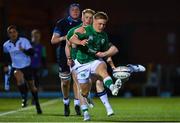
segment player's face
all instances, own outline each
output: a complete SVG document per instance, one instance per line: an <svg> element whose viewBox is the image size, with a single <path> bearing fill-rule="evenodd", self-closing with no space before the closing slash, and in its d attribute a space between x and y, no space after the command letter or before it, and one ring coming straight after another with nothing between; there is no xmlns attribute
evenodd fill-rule
<svg viewBox="0 0 180 123"><path fill-rule="evenodd" d="M8 32L8 35L10 39L10 40L15 41L16 41L18 37L18 33L17 30L12 28L12 30L11 28Z"/></svg>
<svg viewBox="0 0 180 123"><path fill-rule="evenodd" d="M89 13L85 13L82 17L83 25L86 26L92 24L93 18L93 14Z"/></svg>
<svg viewBox="0 0 180 123"><path fill-rule="evenodd" d="M102 32L104 29L106 25L107 21L108 20L102 19L94 19L93 22L93 26L96 32Z"/></svg>
<svg viewBox="0 0 180 123"><path fill-rule="evenodd" d="M69 11L70 15L73 19L78 19L80 15L80 9L78 7L74 6L75 7L71 7Z"/></svg>
<svg viewBox="0 0 180 123"><path fill-rule="evenodd" d="M39 43L41 36L39 33L33 33L32 36L32 42L34 42Z"/></svg>

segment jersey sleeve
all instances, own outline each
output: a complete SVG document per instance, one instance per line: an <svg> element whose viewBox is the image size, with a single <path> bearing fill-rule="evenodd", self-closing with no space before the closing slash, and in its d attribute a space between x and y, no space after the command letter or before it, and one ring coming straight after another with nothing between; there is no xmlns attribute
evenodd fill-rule
<svg viewBox="0 0 180 123"><path fill-rule="evenodd" d="M69 42L69 39L73 36L74 32L74 28L73 28L69 30L67 34L67 39Z"/></svg>
<svg viewBox="0 0 180 123"><path fill-rule="evenodd" d="M58 21L55 26L53 32L54 33L61 35L62 35L62 34L61 27L62 29L61 24L63 22L59 21Z"/></svg>
<svg viewBox="0 0 180 123"><path fill-rule="evenodd" d="M76 34L78 38L78 39L82 40L87 38L87 37L86 33L82 33L84 34L77 32L73 33Z"/></svg>
<svg viewBox="0 0 180 123"><path fill-rule="evenodd" d="M6 66L11 63L11 58L7 47L8 47L6 42L3 46L3 50L2 57L3 57L2 61L5 66Z"/></svg>
<svg viewBox="0 0 180 123"><path fill-rule="evenodd" d="M23 46L24 49L27 50L33 47L31 46L33 45L31 45L29 40L28 39L24 39Z"/></svg>
<svg viewBox="0 0 180 123"><path fill-rule="evenodd" d="M3 51L4 53L8 53L8 49L7 49L6 45L3 45Z"/></svg>
<svg viewBox="0 0 180 123"><path fill-rule="evenodd" d="M104 35L105 39L104 44L102 46L102 51L106 51L110 48L111 44L109 41L107 34L105 33Z"/></svg>

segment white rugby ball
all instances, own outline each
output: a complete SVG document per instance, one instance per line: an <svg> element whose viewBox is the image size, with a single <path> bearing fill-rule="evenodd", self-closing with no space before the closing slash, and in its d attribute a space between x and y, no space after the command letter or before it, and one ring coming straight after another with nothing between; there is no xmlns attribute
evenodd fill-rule
<svg viewBox="0 0 180 123"><path fill-rule="evenodd" d="M130 77L131 74L128 72L116 71L118 72L114 72L113 75L116 79L128 79L126 78Z"/></svg>

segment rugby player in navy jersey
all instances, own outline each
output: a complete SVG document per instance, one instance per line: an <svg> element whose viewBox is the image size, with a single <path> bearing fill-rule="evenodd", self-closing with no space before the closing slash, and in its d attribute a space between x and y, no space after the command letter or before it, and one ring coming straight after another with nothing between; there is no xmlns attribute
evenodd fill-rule
<svg viewBox="0 0 180 123"><path fill-rule="evenodd" d="M80 14L80 8L79 4L74 3L69 6L68 12L68 16L64 18L59 20L54 28L54 29L51 41L52 44L58 44L58 46L56 50L57 62L59 66L59 75L61 82L61 88L63 96L64 108L64 114L65 116L69 116L70 114L70 110L69 106L70 104L69 95L71 76L70 69L68 65L67 64L67 58L65 53L66 39L67 32L72 28L80 24L81 23ZM78 98L78 91L77 87L75 83L73 83L74 97L74 102L75 110L77 115L81 115L80 108L80 102Z"/></svg>

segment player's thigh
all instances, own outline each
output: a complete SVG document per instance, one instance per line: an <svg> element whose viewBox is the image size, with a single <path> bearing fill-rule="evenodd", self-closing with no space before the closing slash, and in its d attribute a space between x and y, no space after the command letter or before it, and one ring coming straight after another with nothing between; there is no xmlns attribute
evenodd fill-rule
<svg viewBox="0 0 180 123"><path fill-rule="evenodd" d="M74 71L77 77L78 83L85 83L89 81L90 76L91 72L90 74L91 70L90 72L90 65L92 64L79 64L77 60L75 61L75 65L73 69L73 73Z"/></svg>
<svg viewBox="0 0 180 123"><path fill-rule="evenodd" d="M99 60L95 60L92 62L91 63L90 70L91 68L91 73L95 74L97 70L98 71L99 69L99 72L102 68L104 70L105 69L106 71L107 67L106 64L103 60L101 60L97 59Z"/></svg>
<svg viewBox="0 0 180 123"><path fill-rule="evenodd" d="M59 66L59 76L61 80L61 82L65 83L70 81L71 79L71 74L69 66L65 63L60 63Z"/></svg>
<svg viewBox="0 0 180 123"><path fill-rule="evenodd" d="M22 71L19 69L14 69L14 75L16 79L17 83L22 82L24 80L24 76Z"/></svg>
<svg viewBox="0 0 180 123"><path fill-rule="evenodd" d="M95 62L94 61L94 66L93 64L91 69L93 72L94 73L102 77L103 78L107 76L108 76L107 70L107 66L105 62L100 60Z"/></svg>
<svg viewBox="0 0 180 123"><path fill-rule="evenodd" d="M77 77L78 83L82 84L85 83L89 82L90 74L90 70L88 69L82 69L84 70L80 70L75 73L77 73Z"/></svg>
<svg viewBox="0 0 180 123"><path fill-rule="evenodd" d="M92 74L91 73L90 80L93 84L96 83L97 80L103 80L102 77L96 74Z"/></svg>
<svg viewBox="0 0 180 123"><path fill-rule="evenodd" d="M74 83L78 83L77 76L76 72L74 71L72 71L71 76L72 74L73 81Z"/></svg>
<svg viewBox="0 0 180 123"><path fill-rule="evenodd" d="M28 67L22 68L21 71L22 71L24 75L24 79L28 81L33 81L34 79L34 77L32 69L29 65Z"/></svg>

